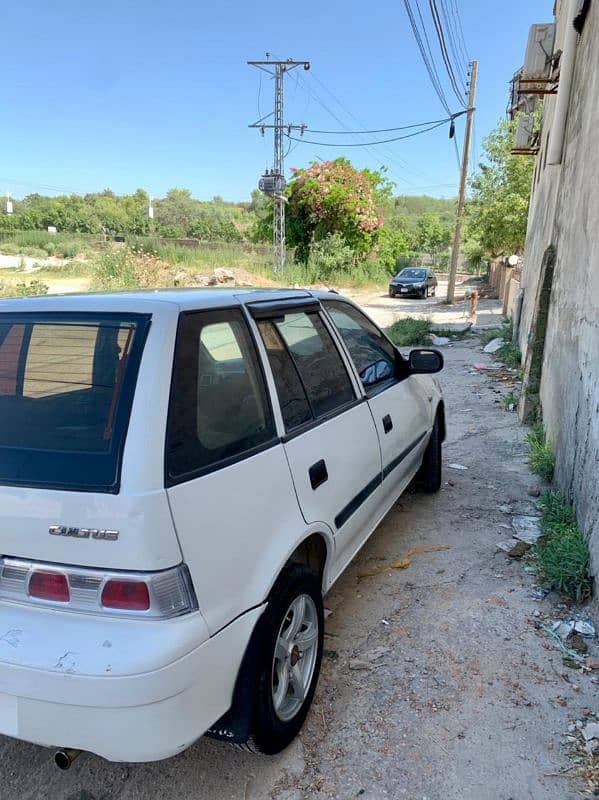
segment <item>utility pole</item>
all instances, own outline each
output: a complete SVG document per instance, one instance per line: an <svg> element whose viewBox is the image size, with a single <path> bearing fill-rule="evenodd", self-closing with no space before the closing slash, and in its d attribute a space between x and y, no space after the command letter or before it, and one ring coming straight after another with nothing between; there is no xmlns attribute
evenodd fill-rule
<svg viewBox="0 0 599 800"><path fill-rule="evenodd" d="M461 231L466 192L471 138L475 107L478 61L472 61L471 66L471 74L469 88L468 107L464 138L463 152L460 181L457 212L448 281L447 294L447 303L454 303L456 276L461 243Z"/></svg>
<svg viewBox="0 0 599 800"><path fill-rule="evenodd" d="M247 61L248 65L259 68L274 78L275 84L274 110L248 127L258 128L263 136L266 129L274 129L274 150L273 169L266 172L259 183L260 190L273 198L274 213L273 220L273 263L275 272L284 272L286 256L285 233L285 208L286 198L284 194L285 189L283 139L284 130L289 134L294 130L298 130L303 134L306 126L289 124L284 123L284 75L301 65L307 71L310 67L310 62L289 60L283 61ZM267 124L267 120L272 118L273 122Z"/></svg>

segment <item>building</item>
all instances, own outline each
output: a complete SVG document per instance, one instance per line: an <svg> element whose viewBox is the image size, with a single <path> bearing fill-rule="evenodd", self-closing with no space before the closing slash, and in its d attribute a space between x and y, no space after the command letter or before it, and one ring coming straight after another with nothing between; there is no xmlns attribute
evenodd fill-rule
<svg viewBox="0 0 599 800"><path fill-rule="evenodd" d="M515 314L516 330L523 356L524 380L519 412L525 422L541 417L556 455L555 479L559 489L575 506L580 527L589 538L593 573L599 576L599 0L557 0L554 8L555 26L551 51L547 51L546 67L542 76L517 86L515 105L522 107L521 95L543 97L541 133L522 132L516 146L523 152L537 152L521 286L521 310Z"/></svg>

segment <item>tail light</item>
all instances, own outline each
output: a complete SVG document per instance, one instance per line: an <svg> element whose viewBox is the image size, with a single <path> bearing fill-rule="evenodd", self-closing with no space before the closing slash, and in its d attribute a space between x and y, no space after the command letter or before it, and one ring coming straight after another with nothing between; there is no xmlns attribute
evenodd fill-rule
<svg viewBox="0 0 599 800"><path fill-rule="evenodd" d="M69 588L66 576L60 573L39 570L32 573L29 580L28 593L31 597L58 602L69 602L70 598Z"/></svg>
<svg viewBox="0 0 599 800"><path fill-rule="evenodd" d="M146 619L166 619L179 616L197 610L198 606L188 569L184 564L164 571L148 573L138 573L89 569L38 563L5 557L0 559L0 599L65 609L70 611L105 614Z"/></svg>

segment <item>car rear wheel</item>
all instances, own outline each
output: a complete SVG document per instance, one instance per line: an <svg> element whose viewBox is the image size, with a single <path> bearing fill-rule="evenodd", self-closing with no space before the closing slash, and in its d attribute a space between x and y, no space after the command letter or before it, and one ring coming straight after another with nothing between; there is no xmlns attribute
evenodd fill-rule
<svg viewBox="0 0 599 800"><path fill-rule="evenodd" d="M418 482L422 488L427 493L433 493L440 490L442 482L442 435L439 415L437 415L418 475Z"/></svg>
<svg viewBox="0 0 599 800"><path fill-rule="evenodd" d="M255 703L251 736L245 747L251 751L269 755L277 753L289 745L301 728L310 707L318 679L322 655L324 624L324 616L321 585L317 576L305 565L297 564L286 570L275 586L262 621L263 639L254 695Z"/></svg>

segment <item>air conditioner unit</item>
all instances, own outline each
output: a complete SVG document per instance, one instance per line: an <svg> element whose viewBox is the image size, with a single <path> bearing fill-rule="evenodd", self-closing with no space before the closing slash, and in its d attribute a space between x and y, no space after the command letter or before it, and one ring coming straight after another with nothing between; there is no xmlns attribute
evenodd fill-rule
<svg viewBox="0 0 599 800"><path fill-rule="evenodd" d="M532 114L525 114L519 117L514 136L513 149L516 151L525 151L531 149L533 146L533 133L534 123Z"/></svg>
<svg viewBox="0 0 599 800"><path fill-rule="evenodd" d="M549 77L555 37L555 23L543 23L530 26L523 71L523 77L528 79L533 78L545 78Z"/></svg>

